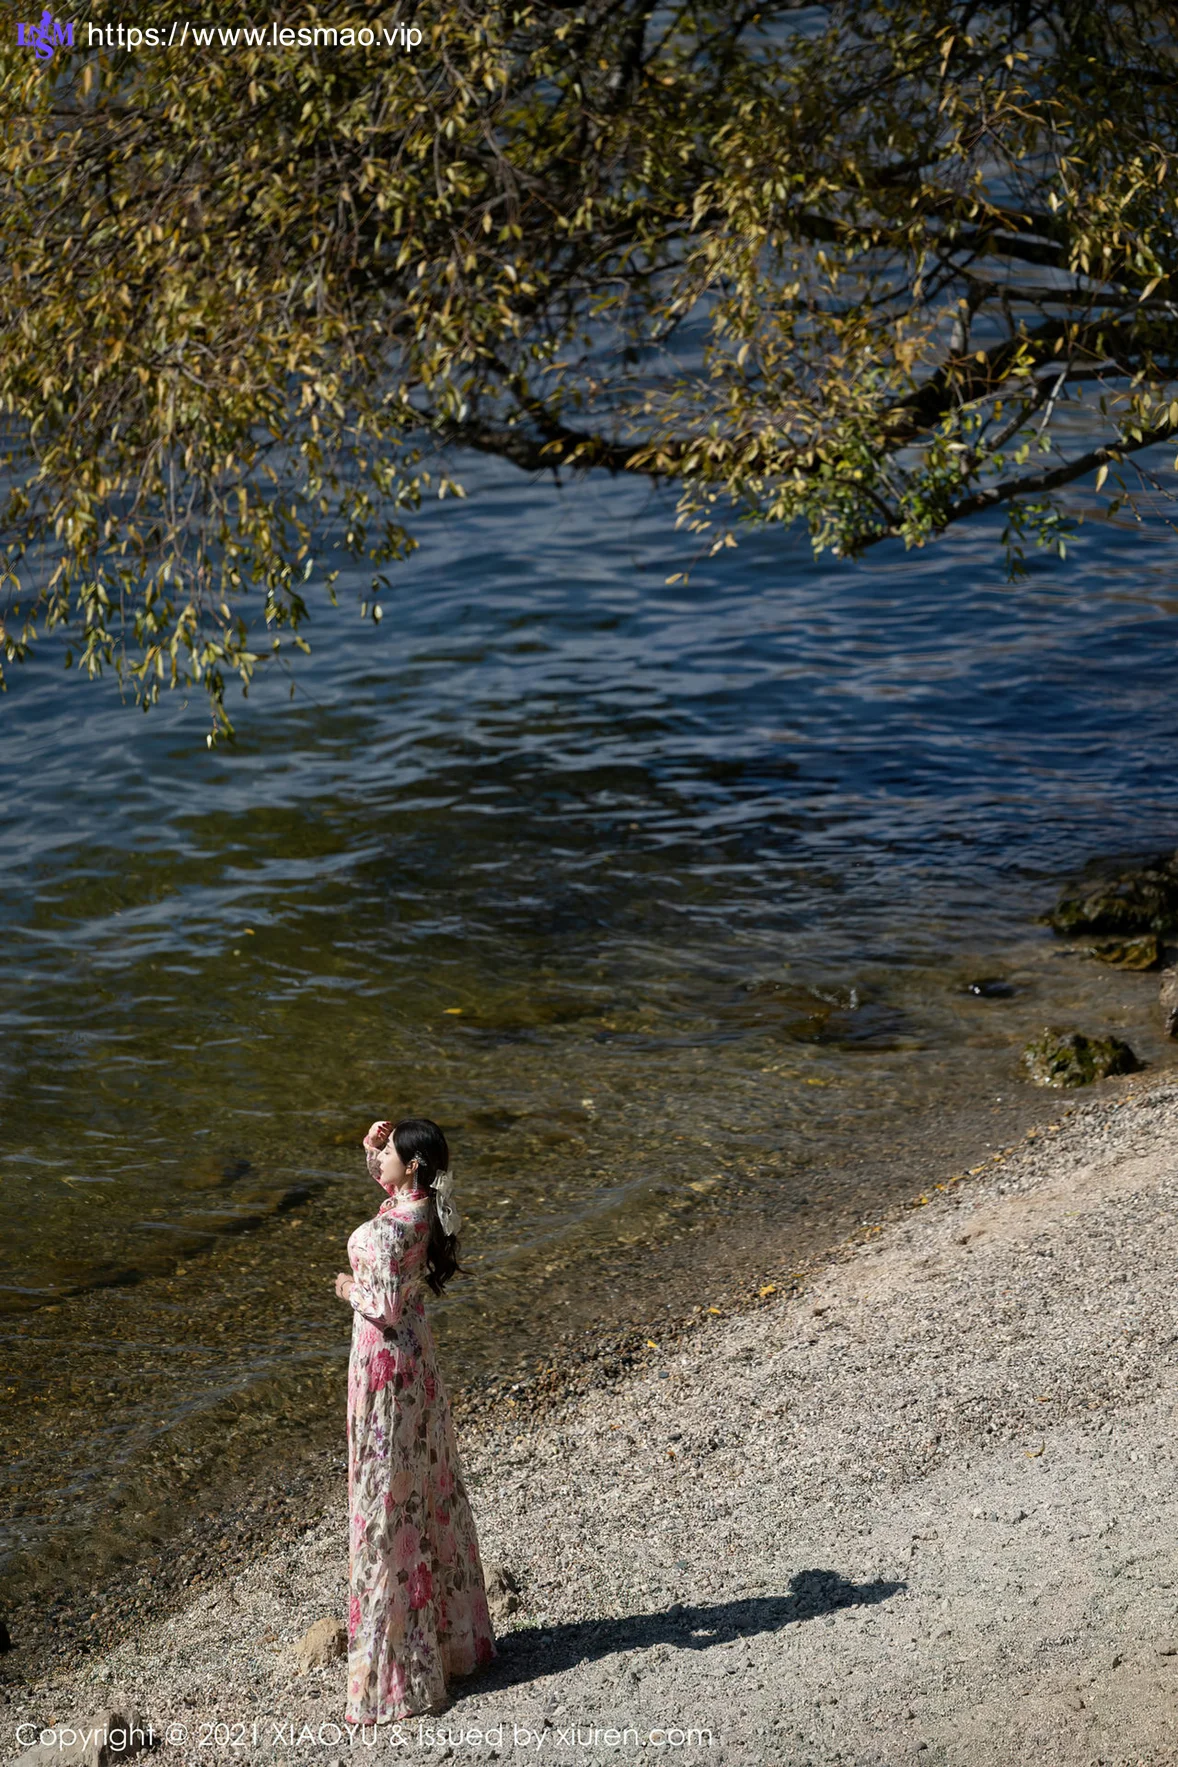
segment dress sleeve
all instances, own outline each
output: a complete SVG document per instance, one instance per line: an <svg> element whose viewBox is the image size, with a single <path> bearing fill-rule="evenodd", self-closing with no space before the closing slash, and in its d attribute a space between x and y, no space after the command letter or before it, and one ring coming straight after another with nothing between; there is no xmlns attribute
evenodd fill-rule
<svg viewBox="0 0 1178 1767"><path fill-rule="evenodd" d="M384 1244L371 1233L365 1232L349 1241L349 1259L353 1273L353 1284L348 1299L354 1311L372 1323L383 1327L399 1323L403 1307L403 1285L399 1243Z"/></svg>

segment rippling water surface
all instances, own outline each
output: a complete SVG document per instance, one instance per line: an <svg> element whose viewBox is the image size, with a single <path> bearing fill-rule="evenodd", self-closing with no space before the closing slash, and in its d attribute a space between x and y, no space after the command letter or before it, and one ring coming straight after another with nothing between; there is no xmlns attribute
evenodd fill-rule
<svg viewBox="0 0 1178 1767"><path fill-rule="evenodd" d="M1145 1058L1163 1063L1150 979L1111 972L1062 948L1035 919L1087 857L1175 845L1173 662L1178 615L1173 543L1094 524L1067 562L1038 562L1027 584L1005 583L994 526L975 525L922 555L881 550L857 565L814 562L801 538L761 535L668 588L684 558L666 497L600 480L562 491L476 464L470 502L432 509L375 630L344 607L315 614L313 658L236 706L238 748L206 751L204 705L172 699L146 718L63 673L51 645L0 703L6 960L0 975L0 1196L14 1563L115 1544L133 1522L159 1529L182 1494L216 1482L275 1435L333 1421L347 1324L330 1292L348 1230L374 1203L355 1144L373 1116L428 1111L452 1131L472 1276L442 1324L461 1368L512 1368L560 1321L612 1316L617 1250L723 1233L730 1204L786 1223L816 1164L896 1134L915 1110L951 1112L963 1095L1019 1088L1018 1048L1048 1018L1122 1031ZM980 975L1010 989L987 1000L964 991Z"/></svg>

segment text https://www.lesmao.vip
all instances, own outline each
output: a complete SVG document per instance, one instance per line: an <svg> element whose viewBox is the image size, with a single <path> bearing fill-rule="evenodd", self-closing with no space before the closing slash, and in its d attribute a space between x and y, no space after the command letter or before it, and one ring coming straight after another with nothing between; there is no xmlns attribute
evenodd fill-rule
<svg viewBox="0 0 1178 1767"><path fill-rule="evenodd" d="M368 26L282 26L276 19L263 26L225 26L195 25L186 20L173 20L169 28L91 22L81 26L54 18L47 9L38 22L16 24L17 44L31 49L37 61L50 61L58 49L90 48L163 49L189 46L222 49L242 48L389 49L412 52L424 40L420 27L404 25L375 29Z"/></svg>

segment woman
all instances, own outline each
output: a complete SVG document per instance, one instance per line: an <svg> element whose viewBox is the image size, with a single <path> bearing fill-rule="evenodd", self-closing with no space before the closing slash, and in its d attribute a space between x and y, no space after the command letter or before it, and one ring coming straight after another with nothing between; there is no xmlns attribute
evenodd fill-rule
<svg viewBox="0 0 1178 1767"><path fill-rule="evenodd" d="M347 1724L367 1726L444 1708L448 1681L492 1660L495 1652L475 1529L461 1477L449 1409L424 1308L425 1286L438 1295L458 1267L455 1235L460 1224L453 1201L447 1142L439 1126L426 1119L406 1119L395 1125L375 1122L364 1139L369 1173L388 1194L374 1218L359 1226L347 1242L352 1274L336 1277L336 1293L355 1310L348 1382L350 1585Z"/></svg>

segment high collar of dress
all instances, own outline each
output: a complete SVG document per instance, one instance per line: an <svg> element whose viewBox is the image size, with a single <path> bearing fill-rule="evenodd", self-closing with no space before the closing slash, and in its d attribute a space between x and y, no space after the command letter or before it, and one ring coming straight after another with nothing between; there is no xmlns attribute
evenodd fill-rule
<svg viewBox="0 0 1178 1767"><path fill-rule="evenodd" d="M397 1208L411 1206L428 1200L429 1191L420 1189L415 1189L411 1191L403 1189L395 1189L387 1194L386 1199L380 1206L378 1213L383 1214L391 1212Z"/></svg>

